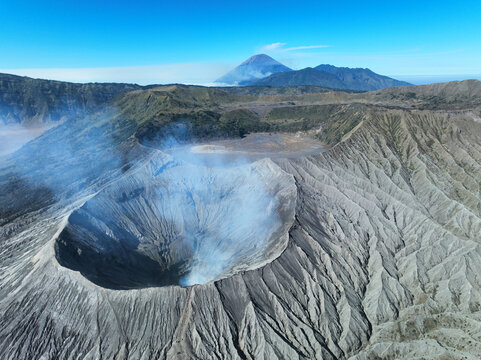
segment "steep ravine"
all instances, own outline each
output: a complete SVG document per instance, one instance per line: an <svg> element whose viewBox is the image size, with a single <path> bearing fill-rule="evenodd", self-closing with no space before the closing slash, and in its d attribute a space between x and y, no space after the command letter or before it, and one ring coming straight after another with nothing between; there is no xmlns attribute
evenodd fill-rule
<svg viewBox="0 0 481 360"><path fill-rule="evenodd" d="M272 160L280 170L293 176L297 194L294 223L290 230L287 246L280 256L261 268L241 272L220 280L190 287L170 286L125 290L114 290L96 285L79 273L61 266L55 259L54 244L69 215L86 201L65 208L61 206L36 214L32 225L1 243L0 296L0 357L7 359L31 358L94 359L335 359L478 358L481 353L481 251L480 247L481 219L481 125L463 112L378 109L371 113L349 138L325 152L309 156Z"/></svg>

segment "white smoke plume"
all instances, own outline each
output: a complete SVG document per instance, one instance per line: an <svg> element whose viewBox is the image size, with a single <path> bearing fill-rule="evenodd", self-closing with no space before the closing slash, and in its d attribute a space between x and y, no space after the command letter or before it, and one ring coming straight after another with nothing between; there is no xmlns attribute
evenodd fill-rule
<svg viewBox="0 0 481 360"><path fill-rule="evenodd" d="M182 239L182 245L192 253L192 258L188 273L181 278L180 284L184 286L203 284L216 279L229 272L245 258L253 259L261 256L269 236L279 228L281 222L277 210L279 205L276 198L269 190L266 177L258 167L246 158L236 157L226 154L196 154L191 151L192 145L180 145L175 138L169 138L169 147L162 149L172 156L171 166L165 169L161 175L166 185L158 189L159 210L168 221L174 223Z"/></svg>

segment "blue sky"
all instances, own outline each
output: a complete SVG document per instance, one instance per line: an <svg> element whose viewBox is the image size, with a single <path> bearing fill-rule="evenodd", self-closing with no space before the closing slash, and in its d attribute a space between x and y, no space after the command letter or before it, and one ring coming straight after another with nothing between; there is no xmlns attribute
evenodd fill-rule
<svg viewBox="0 0 481 360"><path fill-rule="evenodd" d="M246 58L256 53L263 52L296 69L328 62L337 66L368 67L379 73L401 77L416 75L432 77L436 75L462 77L481 73L481 1L463 1L458 3L451 1L303 1L241 1L237 2L217 1L91 1L44 1L0 0L0 71L74 81L130 81L142 83L167 82L208 83Z"/></svg>

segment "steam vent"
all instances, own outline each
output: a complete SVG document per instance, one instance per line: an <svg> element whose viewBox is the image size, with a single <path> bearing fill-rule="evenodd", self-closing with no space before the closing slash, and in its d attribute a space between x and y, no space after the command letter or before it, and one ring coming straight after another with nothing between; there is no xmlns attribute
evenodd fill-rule
<svg viewBox="0 0 481 360"><path fill-rule="evenodd" d="M55 247L57 259L61 265L79 272L95 284L112 289L131 289L175 285L187 286L205 283L232 275L238 272L259 267L279 256L286 247L289 229L293 223L296 194L293 178L268 159L227 165L220 163L213 166L197 159L180 159L162 157L153 160L131 175L111 184L70 215L68 222L56 241Z"/></svg>

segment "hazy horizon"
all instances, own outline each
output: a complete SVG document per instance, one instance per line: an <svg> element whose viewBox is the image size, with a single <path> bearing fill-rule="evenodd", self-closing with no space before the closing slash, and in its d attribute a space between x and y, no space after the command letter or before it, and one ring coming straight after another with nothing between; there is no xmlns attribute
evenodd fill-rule
<svg viewBox="0 0 481 360"><path fill-rule="evenodd" d="M212 86L219 86L223 84L213 83L218 78L241 63L244 59L235 64L216 63L212 64L169 64L154 66L137 67L85 68L70 68L18 69L0 69L0 73L4 73L41 79L63 81L78 83L98 82L131 83L142 85L163 84L172 84L176 83L189 85ZM400 75L379 73L384 75L416 85L454 81L461 81L471 79L481 80L481 74L430 74ZM376 69L369 68L376 73ZM297 67L292 70L299 70ZM320 65L316 64L310 67Z"/></svg>

